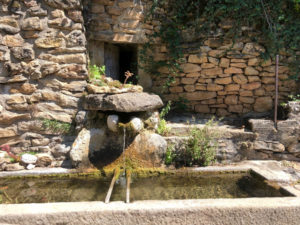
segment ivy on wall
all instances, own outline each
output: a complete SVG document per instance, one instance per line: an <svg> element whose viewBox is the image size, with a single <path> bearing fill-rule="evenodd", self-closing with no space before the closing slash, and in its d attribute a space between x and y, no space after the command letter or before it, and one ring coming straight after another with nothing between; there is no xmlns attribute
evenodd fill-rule
<svg viewBox="0 0 300 225"><path fill-rule="evenodd" d="M165 85L168 86L174 81L174 77L180 72L180 60L182 59L184 51L182 47L186 33L194 36L195 41L200 44L209 37L215 36L218 31L218 24L224 21L232 21L231 25L223 36L223 38L230 38L234 41L243 36L247 36L247 32L257 32L257 35L249 36L253 42L258 42L266 47L266 51L261 53L261 57L267 59L283 52L291 54L289 61L285 63L290 65L292 73L290 78L295 79L299 79L300 69L300 55L294 53L300 50L300 0L253 0L249 1L233 0L154 0L145 20L158 20L160 23L160 28L149 37L149 42L145 44L140 55L144 70L154 75L161 75L157 70L161 67L167 67L169 71L169 76ZM168 53L168 59L156 61L153 56L153 54L149 54L158 40L167 47ZM243 30L242 27L249 28Z"/></svg>

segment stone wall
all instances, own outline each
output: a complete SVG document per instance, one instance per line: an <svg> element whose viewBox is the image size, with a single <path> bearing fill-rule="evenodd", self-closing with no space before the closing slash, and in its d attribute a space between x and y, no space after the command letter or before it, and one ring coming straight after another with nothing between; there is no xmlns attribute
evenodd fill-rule
<svg viewBox="0 0 300 225"><path fill-rule="evenodd" d="M250 27L244 27L240 30L245 36L233 44L231 39L225 38L225 33L233 24L223 21L211 38L207 39L204 43L200 43L192 30L184 33L185 44L183 42L184 55L181 66L183 72L176 77L176 82L163 94L166 100L178 101L179 97L188 101L188 105L191 111L208 114L216 114L220 116L229 116L235 114L245 114L249 112L264 112L272 110L274 104L275 90L275 62L270 60L264 61L260 59L260 54L265 51L263 45L252 42L253 38L260 35ZM91 62L101 65L105 64L105 52L104 43L131 43L140 45L146 42L151 32L159 30L160 22L155 19L144 21L145 16L150 5L149 1L96 0L92 1L85 1L85 7L87 12L87 34L89 42ZM288 79L290 72L286 64L293 56L282 50L280 59L279 76L279 101L285 101L288 95L297 91L296 83ZM139 69L140 83L145 89L160 93L169 73L168 68L160 68L160 76L152 77ZM168 58L169 51L156 38L157 47L154 47L154 60L164 60Z"/></svg>
<svg viewBox="0 0 300 225"><path fill-rule="evenodd" d="M62 162L67 156L73 137L67 135L61 136L60 125L71 124L79 106L79 100L86 86L87 71L86 42L84 31L81 0L60 1L52 0L17 0L13 1L5 0L0 0L0 122L0 145L5 143L11 145L11 151L17 154L21 152L28 151L47 153L49 157L54 157L58 162ZM52 128L45 124L45 119L57 121Z"/></svg>
<svg viewBox="0 0 300 225"><path fill-rule="evenodd" d="M204 44L196 43L186 43L184 57L181 64L182 72L175 78L176 82L169 87L168 93L164 94L166 100L178 101L178 98L186 99L191 110L200 113L211 114L215 114L222 117L237 114L245 114L251 112L267 112L273 109L275 94L275 62L271 60L264 61L260 57L261 52L265 52L264 46L251 42L251 38L244 38L239 40L233 44L231 40L224 40L220 37L206 40ZM289 80L290 71L286 64L290 59L291 55L283 52L281 56L279 70L279 102L283 102L287 100L288 95L297 92L297 83L293 80ZM157 91L161 91L161 85L165 82L168 72L168 68L161 68L159 72L166 75L154 78L153 89ZM155 57L159 59L167 58L168 53L166 47L162 47L157 49Z"/></svg>
<svg viewBox="0 0 300 225"><path fill-rule="evenodd" d="M86 15L85 13L87 31L87 35L90 40L94 40L104 42L127 43L145 43L146 39L146 34L152 33L153 26L148 26L143 23L145 14L145 7L146 9L145 1L138 0L138 1L130 0L132 1L114 0L85 0L84 3L85 9Z"/></svg>
<svg viewBox="0 0 300 225"><path fill-rule="evenodd" d="M9 144L13 153L18 154L25 151L32 151L46 154L60 165L68 156L71 145L75 137L71 134L66 134L59 127L68 126L73 122L78 111L81 107L80 100L87 86L87 68L88 60L100 66L104 64L107 57L114 64L113 55L107 54L106 45L132 44L138 49L148 40L147 35L159 29L159 21L154 19L144 24L144 20L150 1L102 0L13 0L0 0L0 145ZM229 39L221 39L229 25L220 24L219 33L202 44L198 43L191 33L186 33L183 45L185 54L181 66L183 71L164 95L166 100L170 99L176 101L181 97L187 100L191 110L199 113L216 114L220 116L230 116L234 114L244 114L252 111L263 112L271 110L274 103L274 62L269 60L264 62L259 57L260 52L265 50L262 46L252 42L250 38L258 34L245 31L245 38L238 40L233 44ZM167 68L160 68L161 77L152 77L139 69L138 74L140 78L139 83L147 90L161 92L163 84L168 74ZM282 64L279 69L279 82L280 100L286 99L288 95L296 91L296 82L287 79L289 74L288 68ZM167 59L168 51L157 39L155 48L155 60ZM281 62L289 61L291 56L285 52L281 52ZM77 121L81 119L79 114ZM49 121L55 122L49 125Z"/></svg>

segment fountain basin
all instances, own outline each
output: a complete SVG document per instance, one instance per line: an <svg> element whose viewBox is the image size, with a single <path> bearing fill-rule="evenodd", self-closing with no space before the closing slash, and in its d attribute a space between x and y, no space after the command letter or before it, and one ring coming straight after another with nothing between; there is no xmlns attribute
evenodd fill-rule
<svg viewBox="0 0 300 225"><path fill-rule="evenodd" d="M229 198L269 197L278 197L293 196L292 194L280 188L280 185L269 185L267 181L252 170L245 171L209 172L200 172L189 170L173 172L171 171L166 171L162 174L156 173L145 176L133 171L132 181L130 191L131 201L144 200L160 200L183 199ZM4 204L29 203L69 202L94 201L104 201L111 180L111 176L102 176L98 173L92 174L49 176L17 177L5 177L0 180L0 186L3 190L0 191L0 199ZM125 201L126 182L125 178L121 176L115 185L111 199L111 201Z"/></svg>
<svg viewBox="0 0 300 225"><path fill-rule="evenodd" d="M295 197L251 198L215 199L199 199L169 200L135 201L129 204L120 201L116 201L106 204L101 201L48 203L28 204L4 204L0 205L0 223L9 224L118 224L225 224L298 224L300 217L300 205L299 192L291 185L287 183L287 177L291 183L295 181L287 174L279 174L277 169L280 163L274 162L247 162L242 165L200 168L195 168L188 171L189 173L208 174L224 174L228 173L235 174L244 173L250 169L254 171L260 176L266 178L270 181L278 181L278 185L284 190ZM1 180L5 177L14 176L24 176L42 174L47 171L37 171L6 173L0 173ZM58 174L63 175L71 171L66 170L59 170ZM152 170L151 174L164 174L161 170L156 173ZM181 171L176 170L171 173L181 173ZM272 166L272 171L267 169ZM281 176L284 176L284 181Z"/></svg>

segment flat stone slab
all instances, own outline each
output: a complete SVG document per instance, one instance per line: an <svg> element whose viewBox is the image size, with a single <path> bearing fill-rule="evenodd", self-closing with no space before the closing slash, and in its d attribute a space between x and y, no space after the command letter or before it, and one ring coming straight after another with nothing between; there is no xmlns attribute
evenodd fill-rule
<svg viewBox="0 0 300 225"><path fill-rule="evenodd" d="M162 107L163 103L161 99L158 95L146 93L124 93L120 94L115 94L111 95L105 94L95 94L89 95L85 98L84 102L84 106L85 110L93 110L108 111L125 112L129 113L130 112L136 112L151 111Z"/></svg>
<svg viewBox="0 0 300 225"><path fill-rule="evenodd" d="M283 198L256 198L234 199L212 199L190 200L149 201L138 201L128 204L121 202L114 202L107 204L100 202L82 202L31 204L16 204L0 205L0 224L45 225L69 224L76 225L85 225L94 224L109 225L113 224L140 225L170 224L175 225L189 224L206 225L235 225L248 224L279 225L298 225L300 220L300 203L299 198L293 197L285 197Z"/></svg>

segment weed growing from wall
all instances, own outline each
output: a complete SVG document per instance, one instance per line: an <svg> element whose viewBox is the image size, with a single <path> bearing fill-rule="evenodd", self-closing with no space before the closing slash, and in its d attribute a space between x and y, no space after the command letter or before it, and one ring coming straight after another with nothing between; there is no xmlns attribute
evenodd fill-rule
<svg viewBox="0 0 300 225"><path fill-rule="evenodd" d="M48 130L52 131L56 133L67 134L71 132L72 131L71 127L72 127L70 123L67 123L55 120L45 119L43 117L42 121L43 127L47 130Z"/></svg>

